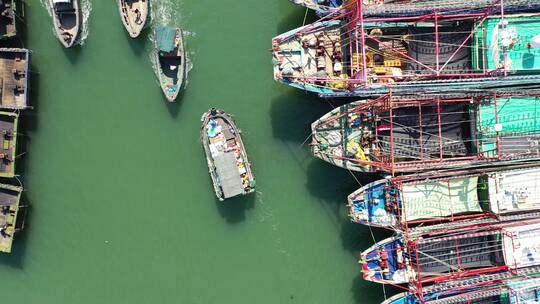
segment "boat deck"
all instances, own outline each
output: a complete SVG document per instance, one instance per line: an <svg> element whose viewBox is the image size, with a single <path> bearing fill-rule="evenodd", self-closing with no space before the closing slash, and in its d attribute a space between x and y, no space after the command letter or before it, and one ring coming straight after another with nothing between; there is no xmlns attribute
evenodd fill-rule
<svg viewBox="0 0 540 304"><path fill-rule="evenodd" d="M228 118L218 114L217 115L209 114L210 118L203 119L203 142L207 155L210 168L210 171L218 198L223 199L230 198L238 195L247 194L253 191L254 182L249 163L238 130L233 123L228 121Z"/></svg>
<svg viewBox="0 0 540 304"><path fill-rule="evenodd" d="M15 173L16 140L17 132L18 119L17 114L14 113L0 112L0 134L2 143L0 147L0 177L13 177Z"/></svg>
<svg viewBox="0 0 540 304"><path fill-rule="evenodd" d="M0 252L11 252L13 237L16 231L16 224L19 207L21 188L7 185L0 185L0 230L3 230L0 233Z"/></svg>
<svg viewBox="0 0 540 304"><path fill-rule="evenodd" d="M1 101L0 107L2 108L19 109L26 108L27 104L29 61L29 51L22 49L0 49L0 79Z"/></svg>
<svg viewBox="0 0 540 304"><path fill-rule="evenodd" d="M16 9L14 1L10 0L0 0L0 38L6 38L15 36L17 34L16 27L16 18L15 11Z"/></svg>

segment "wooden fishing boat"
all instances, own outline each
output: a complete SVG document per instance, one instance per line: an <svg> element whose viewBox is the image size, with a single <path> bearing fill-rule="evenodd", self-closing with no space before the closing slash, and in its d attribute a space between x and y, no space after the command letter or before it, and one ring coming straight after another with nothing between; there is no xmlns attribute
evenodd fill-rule
<svg viewBox="0 0 540 304"><path fill-rule="evenodd" d="M312 151L315 156L333 164L350 170L368 172L385 171L391 173L417 172L444 169L455 169L481 167L523 163L540 159L540 103L539 97L514 94L468 96L455 94L451 95L395 97L385 96L370 100L350 103L333 110L316 121L312 125Z"/></svg>
<svg viewBox="0 0 540 304"><path fill-rule="evenodd" d="M240 131L235 124L232 118L222 110L213 108L202 115L201 140L205 151L210 174L217 198L221 201L225 199L240 195L245 195L255 191L255 181L243 142L240 135Z"/></svg>
<svg viewBox="0 0 540 304"><path fill-rule="evenodd" d="M9 253L12 251L12 244L16 233L23 229L24 225L24 218L25 212L21 212L27 207L20 204L22 188L16 186L4 184L0 184L0 252Z"/></svg>
<svg viewBox="0 0 540 304"><path fill-rule="evenodd" d="M15 0L0 0L0 39L5 39L15 37L17 34L17 24L16 20L17 14L17 4Z"/></svg>
<svg viewBox="0 0 540 304"><path fill-rule="evenodd" d="M328 20L319 21L285 33L274 38L272 43L273 49L274 78L280 82L304 90L316 93L322 97L371 97L391 93L395 95L439 93L456 91L465 92L498 91L505 88L539 91L540 85L540 14L530 14L494 15L491 10L484 13L427 15L415 17L367 17L362 19Z"/></svg>
<svg viewBox="0 0 540 304"><path fill-rule="evenodd" d="M0 147L0 177L11 178L15 176L15 162L17 143L18 115L17 113L9 112L0 112L0 132L2 145Z"/></svg>
<svg viewBox="0 0 540 304"><path fill-rule="evenodd" d="M64 47L68 48L74 45L77 40L80 31L81 23L81 13L79 0L48 0L52 11L51 12L53 20L54 28L56 35Z"/></svg>
<svg viewBox="0 0 540 304"><path fill-rule="evenodd" d="M30 78L30 68L31 54L29 50L16 48L0 48L0 73L2 76L0 79L0 108L13 110L16 109L24 109L28 107L28 102Z"/></svg>
<svg viewBox="0 0 540 304"><path fill-rule="evenodd" d="M184 88L186 80L187 74L186 58L184 42L183 32L180 28L164 27L159 27L156 29L155 36L156 59L160 85L166 97L169 102L174 102L180 91Z"/></svg>
<svg viewBox="0 0 540 304"><path fill-rule="evenodd" d="M138 37L145 26L150 6L149 3L150 0L118 0L118 4L122 22L127 31L132 38Z"/></svg>
<svg viewBox="0 0 540 304"><path fill-rule="evenodd" d="M437 172L420 175L393 177L373 182L362 187L348 196L348 203L349 215L352 221L367 225L398 230L406 230L412 226L422 225L425 229L428 224L445 223L446 227L450 225L456 227L455 221L467 219L466 224L474 218L476 223L497 223L513 219L517 216L521 219L530 219L540 217L540 166L533 164L526 165L490 168L475 170L463 170L452 172Z"/></svg>
<svg viewBox="0 0 540 304"><path fill-rule="evenodd" d="M354 10L358 9L357 5L362 4L362 12L363 16L382 16L386 17L395 16L416 16L426 14L445 12L450 12L455 14L479 12L491 7L492 8L500 9L500 0L361 0L289 0L294 3L308 8L314 10L318 15L323 16L330 14L343 13L348 10ZM540 6L535 0L506 0L503 2L505 13L516 12L536 12Z"/></svg>
<svg viewBox="0 0 540 304"><path fill-rule="evenodd" d="M540 266L540 251L538 247L540 243L540 221L536 219L527 221L518 221L496 225L477 226L473 225L427 232L422 234L414 235L399 233L392 237L381 241L361 253L360 260L364 279L375 282L393 284L423 284L443 282L455 279L506 272L515 273L520 269Z"/></svg>

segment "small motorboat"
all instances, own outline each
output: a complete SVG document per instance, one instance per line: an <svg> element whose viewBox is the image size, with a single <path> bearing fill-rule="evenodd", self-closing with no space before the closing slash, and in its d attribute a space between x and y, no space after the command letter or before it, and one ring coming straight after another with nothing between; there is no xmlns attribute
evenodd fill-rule
<svg viewBox="0 0 540 304"><path fill-rule="evenodd" d="M254 192L255 188L255 181L240 134L240 131L235 124L230 115L219 109L213 108L203 114L202 119L201 140L206 154L210 175L211 176L217 198L221 201L225 199L240 195L245 195Z"/></svg>
<svg viewBox="0 0 540 304"><path fill-rule="evenodd" d="M118 0L118 4L121 17L123 23L130 36L134 38L138 37L145 26L148 15L149 9L149 0Z"/></svg>
<svg viewBox="0 0 540 304"><path fill-rule="evenodd" d="M186 79L186 60L183 33L182 29L170 27L158 27L155 32L155 46L157 50L156 54L157 58L158 72L160 85L166 97L169 102L174 102L179 93L184 87Z"/></svg>
<svg viewBox="0 0 540 304"><path fill-rule="evenodd" d="M80 31L81 17L79 0L49 0L54 26L55 33L62 44L67 48L73 46L77 39Z"/></svg>

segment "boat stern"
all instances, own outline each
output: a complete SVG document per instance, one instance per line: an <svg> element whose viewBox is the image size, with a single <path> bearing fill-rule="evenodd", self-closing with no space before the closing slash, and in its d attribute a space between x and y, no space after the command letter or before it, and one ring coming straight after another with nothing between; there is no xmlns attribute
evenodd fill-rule
<svg viewBox="0 0 540 304"><path fill-rule="evenodd" d="M406 249L403 244L403 239L400 236L392 237L379 242L360 254L360 262L364 279L369 281L387 284L402 284L409 283L414 275L414 271L408 264Z"/></svg>
<svg viewBox="0 0 540 304"><path fill-rule="evenodd" d="M342 8L344 0L289 0L293 3L313 10L319 15L326 15L338 11Z"/></svg>
<svg viewBox="0 0 540 304"><path fill-rule="evenodd" d="M393 208L394 202L390 201L391 198L395 197L395 191L390 181L385 179L370 183L362 187L348 196L348 208L351 221L362 224L371 226L387 228L395 226L397 221L397 209Z"/></svg>

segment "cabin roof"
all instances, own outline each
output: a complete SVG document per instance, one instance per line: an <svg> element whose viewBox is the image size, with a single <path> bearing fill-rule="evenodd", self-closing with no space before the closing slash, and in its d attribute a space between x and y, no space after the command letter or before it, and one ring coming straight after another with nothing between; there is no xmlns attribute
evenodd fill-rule
<svg viewBox="0 0 540 304"><path fill-rule="evenodd" d="M176 28L168 27L158 27L156 31L157 47L158 45L159 50L163 52L168 52L166 53L173 51L175 47L175 39L177 30Z"/></svg>
<svg viewBox="0 0 540 304"><path fill-rule="evenodd" d="M244 190L238 168L236 164L236 158L233 152L226 152L218 154L214 159L214 162L220 181L223 192L224 198L229 198L244 193Z"/></svg>

